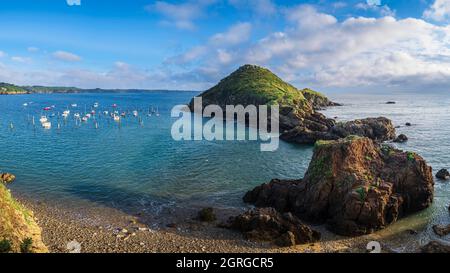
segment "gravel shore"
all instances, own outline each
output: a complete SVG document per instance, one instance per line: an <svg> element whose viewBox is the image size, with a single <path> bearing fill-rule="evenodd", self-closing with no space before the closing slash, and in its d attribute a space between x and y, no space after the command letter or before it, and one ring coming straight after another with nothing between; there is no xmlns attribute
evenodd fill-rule
<svg viewBox="0 0 450 273"><path fill-rule="evenodd" d="M366 246L369 241L382 241L389 236L381 233L351 238L337 236L327 231L321 226L313 227L322 233L322 240L314 244L298 245L294 247L280 248L268 243L252 242L245 240L240 233L217 227L218 223L230 216L225 213L218 212L218 221L211 223L204 223L194 220L195 214L179 216L176 222L164 225L148 222L138 215L130 215L119 210L87 202L83 206L75 208L32 200L20 198L21 202L33 210L37 221L42 230L43 240L50 252L63 253L74 251L89 253L212 253L272 253L279 252L294 253L317 252L367 252ZM390 244L393 239L389 239L389 243L382 243L384 252L396 252L394 244ZM396 235L396 239L412 236L409 232L402 232Z"/></svg>

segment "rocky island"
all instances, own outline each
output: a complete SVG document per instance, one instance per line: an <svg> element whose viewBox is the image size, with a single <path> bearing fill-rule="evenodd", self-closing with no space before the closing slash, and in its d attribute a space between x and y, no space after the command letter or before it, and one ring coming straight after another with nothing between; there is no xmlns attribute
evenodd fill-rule
<svg viewBox="0 0 450 273"><path fill-rule="evenodd" d="M290 84L285 82L269 70L259 66L246 64L242 66L214 86L199 95L202 99L203 107L214 104L218 105L224 109L226 105L241 105L245 107L249 105L279 105L280 113L279 121L281 133L280 139L301 144L313 144L318 140L334 140L351 135L365 136L375 140L382 141L395 139L395 129L390 120L385 118L372 118L338 123L334 120L326 117L317 110L330 106L338 106L339 104L331 101L322 94L307 88L303 89L298 89ZM193 99L188 106L193 110Z"/></svg>

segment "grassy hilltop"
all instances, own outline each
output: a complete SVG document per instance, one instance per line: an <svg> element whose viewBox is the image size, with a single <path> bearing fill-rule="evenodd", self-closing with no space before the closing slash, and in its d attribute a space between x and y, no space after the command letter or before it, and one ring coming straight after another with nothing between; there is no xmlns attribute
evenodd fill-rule
<svg viewBox="0 0 450 273"><path fill-rule="evenodd" d="M288 83L284 81L268 69L259 66L246 64L242 66L228 76L223 79L216 85L199 95L203 100L203 105L216 104L221 106L242 104L243 105L269 105L278 104L281 106L293 106L298 107L315 106L315 102L321 104L320 107L324 107L329 101L325 96L318 92L308 89L300 90Z"/></svg>

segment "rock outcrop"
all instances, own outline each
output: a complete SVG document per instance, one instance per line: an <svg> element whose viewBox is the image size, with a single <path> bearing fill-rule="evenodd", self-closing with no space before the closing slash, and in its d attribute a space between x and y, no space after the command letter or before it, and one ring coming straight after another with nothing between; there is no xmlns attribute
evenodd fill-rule
<svg viewBox="0 0 450 273"><path fill-rule="evenodd" d="M403 143L408 141L408 137L406 135L402 134L399 135L392 141L398 143Z"/></svg>
<svg viewBox="0 0 450 273"><path fill-rule="evenodd" d="M432 241L420 248L420 251L423 253L450 253L450 245L444 244L436 241Z"/></svg>
<svg viewBox="0 0 450 273"><path fill-rule="evenodd" d="M446 169L443 169L439 170L436 174L436 178L444 180L446 180L450 179L450 174L448 170Z"/></svg>
<svg viewBox="0 0 450 273"><path fill-rule="evenodd" d="M354 235L367 234L385 227L405 215L427 208L433 200L434 185L432 175L432 170L420 156L414 153L397 150L387 145L383 145L364 137L349 136L335 141L318 141L315 146L313 158L303 179L286 181L275 180L257 187L244 196L245 202L254 204L259 207L273 207L282 213L290 212L302 219L318 223L327 223L329 228L336 233L344 235Z"/></svg>
<svg viewBox="0 0 450 273"><path fill-rule="evenodd" d="M47 247L43 244L41 236L41 231L36 223L32 212L26 208L11 196L10 192L3 183L0 183L0 242L3 242L3 245L8 245L8 249L3 249L3 251L10 252L18 252L29 251L38 253L43 252L48 252ZM25 243L27 247L24 247Z"/></svg>
<svg viewBox="0 0 450 273"><path fill-rule="evenodd" d="M0 176L0 183L4 183L8 184L13 182L16 178L13 174L9 173L1 173Z"/></svg>
<svg viewBox="0 0 450 273"><path fill-rule="evenodd" d="M450 225L445 226L439 225L435 225L431 228L433 228L433 230L437 235L442 236L446 236L446 235L450 234Z"/></svg>
<svg viewBox="0 0 450 273"><path fill-rule="evenodd" d="M269 241L283 247L292 246L298 244L310 243L318 241L320 238L320 233L303 224L299 219L290 213L280 213L273 208L255 208L235 217L231 217L226 225L229 228L241 231L247 239L257 241Z"/></svg>
<svg viewBox="0 0 450 273"><path fill-rule="evenodd" d="M334 124L334 121L330 120L323 127L316 126L312 127L307 125L301 124L290 130L283 133L280 138L287 141L303 144L313 144L318 140L335 140L353 135L369 138L380 142L395 139L395 129L392 123L392 121L384 117L379 117L377 118L371 118L361 119L345 122L341 122Z"/></svg>

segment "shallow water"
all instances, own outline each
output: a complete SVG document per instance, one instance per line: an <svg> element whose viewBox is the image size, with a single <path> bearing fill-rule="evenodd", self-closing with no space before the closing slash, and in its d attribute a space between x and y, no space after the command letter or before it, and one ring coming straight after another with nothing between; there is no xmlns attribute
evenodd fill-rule
<svg viewBox="0 0 450 273"><path fill-rule="evenodd" d="M174 105L187 103L197 93L189 92L155 92L142 94L65 94L10 96L0 97L0 155L0 165L3 170L17 174L17 180L11 188L34 198L70 201L79 198L132 211L144 210L155 213L166 207L211 204L221 207L241 207L242 193L274 177L291 178L302 176L309 162L312 152L312 147L281 143L278 151L274 153L260 151L260 143L255 141L174 141L171 136L171 126L176 119L170 117L170 111ZM75 112L89 112L96 101L100 104L97 113L106 110L111 111L111 105L117 103L119 112L137 109L144 125L139 124L138 118L128 116L119 124L102 115L96 117L99 126L96 130L93 119L78 126L73 118L68 118L66 123L60 118L61 129L57 129L58 117L51 118L53 129L47 130L41 128L38 120L41 114L62 113L68 106L72 116ZM160 116L147 116L150 105L159 110ZM55 105L55 109L47 113L42 111L43 107ZM74 102L79 106L74 109L69 106ZM27 102L34 102L26 107L22 104ZM36 127L31 124L34 115ZM12 121L14 128L9 128Z"/></svg>
<svg viewBox="0 0 450 273"><path fill-rule="evenodd" d="M15 173L18 179L10 186L13 190L30 198L77 204L77 200L84 200L121 209L128 212L144 212L155 215L168 208L210 206L225 208L243 208L241 198L246 191L273 178L302 178L312 155L312 147L281 142L277 152L260 152L260 142L254 141L175 141L171 138L170 129L175 119L170 117L170 110L174 105L187 103L196 92L153 92L152 93L64 94L0 96L0 170ZM400 127L397 132L406 134L409 138L408 143L396 145L402 149L415 151L424 157L434 170L450 167L450 107L450 95L350 95L334 95L334 100L345 104L341 107L335 107L322 111L329 117L337 116L338 120L383 116L390 118ZM432 237L431 226L436 223L450 223L447 207L450 203L450 183L436 181L436 200L431 208L404 220L383 232L387 234L414 227L420 231L420 240L427 240ZM119 124L102 115L96 115L97 129L93 119L79 125L73 117L73 113L89 111L95 102L100 103L97 112L112 111L111 105L117 103L119 111L138 110L143 123L130 115ZM61 113L68 108L72 112L66 122L56 116L51 118L53 128L49 130L42 129L38 121L44 107L55 105L54 109L44 114ZM161 116L147 116L149 106L158 107ZM414 125L410 127L403 126L407 121ZM396 104L385 104L386 101L396 101ZM71 108L71 103L76 103L79 107ZM31 123L34 115L36 127Z"/></svg>

